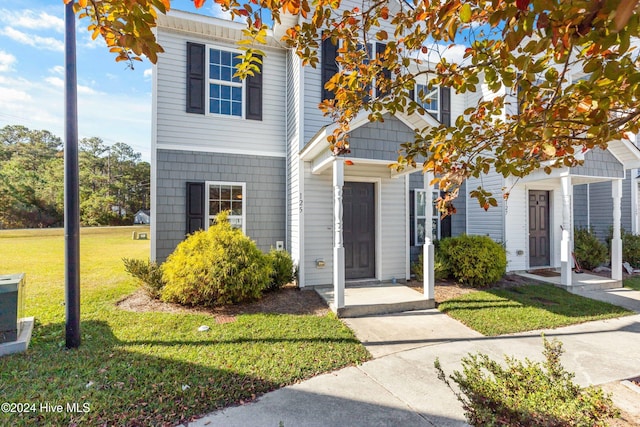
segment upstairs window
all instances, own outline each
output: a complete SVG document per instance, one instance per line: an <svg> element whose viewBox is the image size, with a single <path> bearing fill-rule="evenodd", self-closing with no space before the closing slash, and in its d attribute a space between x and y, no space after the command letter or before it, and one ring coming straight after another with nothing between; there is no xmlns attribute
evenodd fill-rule
<svg viewBox="0 0 640 427"><path fill-rule="evenodd" d="M233 76L236 71L236 67L240 64L241 60L235 56L238 56L230 51L228 51L212 48L209 51L209 109L210 113L231 116L242 117L243 107L243 83L241 79Z"/></svg>
<svg viewBox="0 0 640 427"><path fill-rule="evenodd" d="M186 112L205 115L207 111L212 114L239 117L251 120L262 120L263 105L262 101L263 95L262 57L257 55L259 72L249 75L244 81L234 76L237 66L241 61L235 52L215 47L208 47L202 43L186 42Z"/></svg>
<svg viewBox="0 0 640 427"><path fill-rule="evenodd" d="M420 105L427 111L437 117L439 112L439 90L437 87L433 89L429 90L427 85L417 84L417 93L416 102Z"/></svg>
<svg viewBox="0 0 640 427"><path fill-rule="evenodd" d="M416 84L415 89L411 91L409 96L425 109L426 111L443 124L447 126L451 126L451 89L448 87L433 87L431 90L427 85L421 84Z"/></svg>

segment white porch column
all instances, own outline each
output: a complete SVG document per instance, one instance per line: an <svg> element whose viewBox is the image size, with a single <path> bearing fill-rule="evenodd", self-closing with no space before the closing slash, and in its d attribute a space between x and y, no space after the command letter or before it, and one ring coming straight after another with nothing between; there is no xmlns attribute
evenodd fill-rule
<svg viewBox="0 0 640 427"><path fill-rule="evenodd" d="M426 236L423 248L423 283L424 289L423 293L426 300L435 300L435 292L434 253L434 246L430 238Z"/></svg>
<svg viewBox="0 0 640 427"><path fill-rule="evenodd" d="M615 280L622 280L622 246L620 222L621 222L621 209L622 187L622 180L614 180L612 184L613 212L613 234L611 244L611 277Z"/></svg>
<svg viewBox="0 0 640 427"><path fill-rule="evenodd" d="M426 218L425 225L425 241L423 247L423 294L425 299L430 300L435 300L435 292L434 253L432 221L431 219L433 207L432 202L433 185L431 183L434 177L433 172L425 172L423 175L423 182L426 195L425 205L425 214Z"/></svg>
<svg viewBox="0 0 640 427"><path fill-rule="evenodd" d="M334 216L334 238L333 261L334 302L337 310L345 306L345 300L344 296L345 290L345 252L343 242L343 196L344 174L344 160L336 157L333 162Z"/></svg>
<svg viewBox="0 0 640 427"><path fill-rule="evenodd" d="M431 172L423 172L423 183L424 189L426 193L426 211L425 213L428 220L425 224L425 237L433 241L434 239L431 220L433 206L432 205L432 193L434 188L431 183L434 178L434 174Z"/></svg>
<svg viewBox="0 0 640 427"><path fill-rule="evenodd" d="M561 250L561 284L564 286L572 286L572 256L573 248L571 236L572 234L572 190L571 175L561 177L562 205L562 227Z"/></svg>

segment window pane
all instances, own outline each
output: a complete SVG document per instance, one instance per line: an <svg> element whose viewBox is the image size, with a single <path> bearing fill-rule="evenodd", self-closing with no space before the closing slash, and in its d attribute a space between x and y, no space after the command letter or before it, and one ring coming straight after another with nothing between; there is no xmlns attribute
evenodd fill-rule
<svg viewBox="0 0 640 427"><path fill-rule="evenodd" d="M242 115L242 104L238 102L233 102L232 105L231 115L239 117L243 116Z"/></svg>
<svg viewBox="0 0 640 427"><path fill-rule="evenodd" d="M210 201L209 206L209 215L215 215L219 213L219 203L216 199L216 201Z"/></svg>
<svg viewBox="0 0 640 427"><path fill-rule="evenodd" d="M211 84L210 87L210 97L213 98L219 99L220 97L220 85L216 84Z"/></svg>
<svg viewBox="0 0 640 427"><path fill-rule="evenodd" d="M221 67L221 71L220 80L227 81L231 81L232 72L230 67Z"/></svg>
<svg viewBox="0 0 640 427"><path fill-rule="evenodd" d="M233 186L232 189L232 198L235 200L242 200L243 196L242 195L242 187L240 186Z"/></svg>
<svg viewBox="0 0 640 427"><path fill-rule="evenodd" d="M228 201L231 200L231 187L229 186L221 186L220 199Z"/></svg>
<svg viewBox="0 0 640 427"><path fill-rule="evenodd" d="M221 211L231 210L231 202L229 201L224 201L224 200L220 202L220 207Z"/></svg>
<svg viewBox="0 0 640 427"><path fill-rule="evenodd" d="M220 91L220 98L224 100L229 100L231 97L231 87L229 86L221 86Z"/></svg>
<svg viewBox="0 0 640 427"><path fill-rule="evenodd" d="M235 215L242 215L242 201L232 201L232 205L231 203L232 209L232 214Z"/></svg>
<svg viewBox="0 0 640 427"><path fill-rule="evenodd" d="M210 187L210 192L209 190L211 200L219 200L220 196L220 187L217 185L213 185L211 186Z"/></svg>
<svg viewBox="0 0 640 427"><path fill-rule="evenodd" d="M221 101L220 106L220 110L221 114L228 115L232 114L231 113L231 106L229 101Z"/></svg>
<svg viewBox="0 0 640 427"><path fill-rule="evenodd" d="M416 191L416 216L420 217L424 217L425 215L426 207L425 192L423 191Z"/></svg>
<svg viewBox="0 0 640 427"><path fill-rule="evenodd" d="M416 224L416 237L417 237L416 241L416 245L420 245L424 244L426 231L425 226L426 224L425 219L417 219Z"/></svg>
<svg viewBox="0 0 640 427"><path fill-rule="evenodd" d="M214 79L219 80L220 78L220 67L217 65L212 64L210 67L210 79Z"/></svg>
<svg viewBox="0 0 640 427"><path fill-rule="evenodd" d="M439 220L434 218L433 220L432 218L432 233L433 239L437 239L439 235Z"/></svg>
<svg viewBox="0 0 640 427"><path fill-rule="evenodd" d="M233 87L232 90L232 94L231 98L233 101L237 101L241 102L242 100L242 88L240 87Z"/></svg>
<svg viewBox="0 0 640 427"><path fill-rule="evenodd" d="M220 51L216 49L210 49L210 63L215 64L219 64L220 62Z"/></svg>
<svg viewBox="0 0 640 427"><path fill-rule="evenodd" d="M231 52L227 51L221 51L220 54L220 63L223 65L231 66L231 60L232 56Z"/></svg>
<svg viewBox="0 0 640 427"><path fill-rule="evenodd" d="M219 114L220 112L220 102L217 100L213 100L213 98L210 102L210 112L215 114Z"/></svg>

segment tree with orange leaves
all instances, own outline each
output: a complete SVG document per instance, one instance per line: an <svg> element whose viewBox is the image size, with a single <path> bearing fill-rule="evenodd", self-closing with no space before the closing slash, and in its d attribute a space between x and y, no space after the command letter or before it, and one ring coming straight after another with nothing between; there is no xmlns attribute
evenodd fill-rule
<svg viewBox="0 0 640 427"><path fill-rule="evenodd" d="M482 87L494 95L482 98L448 126L418 128L415 141L404 143L395 167L402 168L424 158L423 169L434 173L441 189L448 192L440 207L446 208L464 179L494 170L504 176L522 177L535 170L578 165L577 154L639 131L640 96L638 0L581 0L569 2L557 0L364 0L359 7L346 8L337 0L214 0L225 10L247 21L246 39L240 42L244 61L237 73L242 77L257 71L261 44L270 28L262 17L268 12L274 25L283 23L286 15L298 16L284 33L283 41L299 55L305 65L317 66L320 39L341 40L338 59L340 70L326 85L336 96L319 104L322 110L340 124L331 139L331 150L338 155L348 150L349 121L361 111L368 111L370 120L381 120L384 112L425 112L409 93L416 90L416 78L426 74L429 87L445 86L459 93L474 92ZM94 38L101 35L118 60L134 61L145 55L154 63L161 49L152 32L158 12L166 13L171 0L77 0L75 6L81 17L89 17ZM385 42L386 49L370 61L361 47L369 41ZM472 193L484 207L497 204L493 195L480 188ZM455 62L447 52L466 46ZM377 87L382 96L370 97L370 87ZM199 8L206 0L193 0Z"/></svg>

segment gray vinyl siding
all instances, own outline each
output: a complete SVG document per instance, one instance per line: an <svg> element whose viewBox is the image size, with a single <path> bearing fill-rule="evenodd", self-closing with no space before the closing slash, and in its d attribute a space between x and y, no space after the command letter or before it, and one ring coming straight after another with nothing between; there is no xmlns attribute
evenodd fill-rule
<svg viewBox="0 0 640 427"><path fill-rule="evenodd" d="M286 70L285 50L267 48L263 66L263 120L249 120L233 117L208 114L196 114L186 113L186 43L190 41L229 49L237 49L236 40L210 39L194 34L185 34L162 29L158 33L158 40L165 50L159 57L156 69L157 77L157 148L162 149L193 150L200 151L270 155L284 157L286 152L285 116Z"/></svg>
<svg viewBox="0 0 640 427"><path fill-rule="evenodd" d="M159 262L163 261L185 237L186 211L186 181L221 181L246 183L246 234L255 240L259 248L266 251L275 246L278 240L285 241L285 159L278 157L253 156L169 150L157 150L157 175L156 184L157 192L156 211L153 219L157 223L156 246L156 257Z"/></svg>
<svg viewBox="0 0 640 427"><path fill-rule="evenodd" d="M583 165L571 168L571 174L575 175L597 177L603 177L622 178L626 175L622 164L607 150L596 148L586 153Z"/></svg>
<svg viewBox="0 0 640 427"><path fill-rule="evenodd" d="M467 234L474 235L486 235L498 242L502 242L505 240L504 233L504 206L502 194L504 183L503 177L491 170L489 173L478 178L469 178L467 181L467 189L474 189L481 186L486 190L492 193L497 202L498 206L492 206L486 211L481 207L476 199L469 196L467 191L466 204L466 214L469 218L468 223Z"/></svg>
<svg viewBox="0 0 640 427"><path fill-rule="evenodd" d="M612 204L612 187L611 182L602 182L598 183L592 183L589 185L590 195L589 205L590 211L590 225L594 230L597 236L600 240L604 241L608 235L610 225L611 227L613 221Z"/></svg>
<svg viewBox="0 0 640 427"><path fill-rule="evenodd" d="M461 234L466 233L466 215L467 205L466 190L467 186L465 180L462 184L460 188L458 198L452 202L456 209L456 213L452 215L452 224L451 228L452 236L457 236Z"/></svg>
<svg viewBox="0 0 640 427"><path fill-rule="evenodd" d="M374 122L368 123L350 132L349 140L351 153L347 157L381 160L386 160L391 163L397 161L400 144L413 141L415 137L414 131L394 116L387 114L383 116L385 122Z"/></svg>
<svg viewBox="0 0 640 427"><path fill-rule="evenodd" d="M575 228L589 228L589 218L588 211L589 213L588 198L588 184L584 184L580 185L573 186L573 219Z"/></svg>
<svg viewBox="0 0 640 427"><path fill-rule="evenodd" d="M304 126L304 133L300 148L301 150L323 126L331 124L331 119L323 115L319 108L322 96L321 87L322 87L321 76L321 68L319 65L315 68L307 66L303 69L304 75L303 81L304 89L303 110ZM322 64L322 49L318 49L319 64Z"/></svg>
<svg viewBox="0 0 640 427"><path fill-rule="evenodd" d="M609 231L613 223L612 182L602 182L600 183L593 183L589 185L590 191L590 224L594 229L598 238L604 241L609 235ZM626 170L626 177L622 182L621 217L621 228L628 232L632 232L632 224L633 216L631 190L632 187L631 170Z"/></svg>

